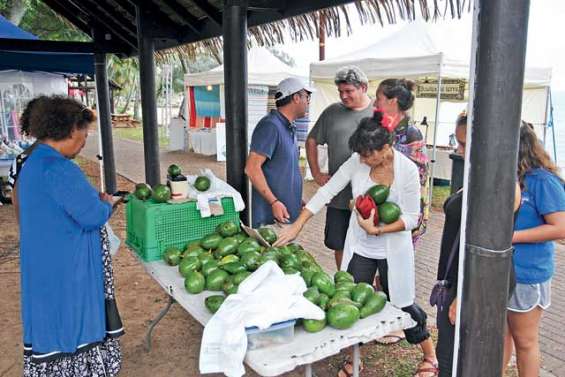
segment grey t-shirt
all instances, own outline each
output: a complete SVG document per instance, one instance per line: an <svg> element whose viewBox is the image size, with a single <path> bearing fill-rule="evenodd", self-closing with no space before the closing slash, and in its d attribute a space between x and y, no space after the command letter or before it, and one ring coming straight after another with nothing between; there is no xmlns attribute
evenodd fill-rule
<svg viewBox="0 0 565 377"><path fill-rule="evenodd" d="M328 162L329 174L333 175L339 168L352 154L348 144L349 139L363 118L372 116L373 112L373 101L364 110L352 110L346 107L340 102L335 103L327 107L322 113L307 137L316 139L317 144L321 145L328 144ZM352 195L350 184L344 189L329 203L330 207L341 209L348 209Z"/></svg>

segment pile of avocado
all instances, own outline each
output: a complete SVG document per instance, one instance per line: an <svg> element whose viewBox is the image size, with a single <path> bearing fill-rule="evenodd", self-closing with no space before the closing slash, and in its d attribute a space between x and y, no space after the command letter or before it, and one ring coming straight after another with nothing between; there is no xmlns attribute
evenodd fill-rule
<svg viewBox="0 0 565 377"><path fill-rule="evenodd" d="M263 247L253 238L248 237L235 222L228 221L218 225L213 233L206 235L202 239L190 242L183 250L173 247L166 249L162 257L169 266L178 266L179 273L185 278L185 289L192 294L197 294L206 290L224 293L210 296L205 299L205 305L211 313L215 313L228 295L237 293L239 284L264 263L271 260L277 263L286 274L300 273L309 289L303 295L326 312L326 318L320 321L304 319L303 324L305 331L314 332L322 330L327 324L338 329L350 328L359 318L364 318L381 310L386 305L386 296L381 293L375 293L372 287L366 283L355 284L351 275L346 272L337 272L333 279L323 271L314 258L298 244L292 243L283 247ZM277 240L277 235L272 229L265 227L258 230L262 237L271 245Z"/></svg>
<svg viewBox="0 0 565 377"><path fill-rule="evenodd" d="M395 203L387 201L390 192L390 188L385 185L375 185L368 189L365 195L371 196L377 206L378 210L378 217L380 221L386 224L390 224L398 220L401 214L400 207Z"/></svg>

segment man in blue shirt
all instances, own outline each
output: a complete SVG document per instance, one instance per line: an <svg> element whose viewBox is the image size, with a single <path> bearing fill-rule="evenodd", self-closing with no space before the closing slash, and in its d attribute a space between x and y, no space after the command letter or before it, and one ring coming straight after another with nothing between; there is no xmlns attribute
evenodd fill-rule
<svg viewBox="0 0 565 377"><path fill-rule="evenodd" d="M298 217L302 206L302 178L299 166L299 155L294 120L305 116L308 106L312 90L297 78L287 78L279 83L275 96L277 109L272 111L260 120L253 132L249 155L246 163L245 172L253 185L252 196L252 224L254 228L268 224L272 224L276 221L283 223L292 222Z"/></svg>

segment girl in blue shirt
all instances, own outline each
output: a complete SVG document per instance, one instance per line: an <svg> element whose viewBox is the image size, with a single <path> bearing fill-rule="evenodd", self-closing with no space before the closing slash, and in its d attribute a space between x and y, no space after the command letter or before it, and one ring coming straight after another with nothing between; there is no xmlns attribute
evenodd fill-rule
<svg viewBox="0 0 565 377"><path fill-rule="evenodd" d="M551 280L554 270L554 240L565 238L565 196L564 183L559 175L557 166L553 163L536 136L532 125L523 122L520 131L520 138L518 162L518 177L522 194L521 206L514 226L513 245L515 249L513 259L516 275L516 288L508 303L508 330L505 343L505 367L508 363L512 352L512 344L515 344L519 377L538 376L540 367L539 344L539 324L543 311L549 307L551 302L550 296Z"/></svg>

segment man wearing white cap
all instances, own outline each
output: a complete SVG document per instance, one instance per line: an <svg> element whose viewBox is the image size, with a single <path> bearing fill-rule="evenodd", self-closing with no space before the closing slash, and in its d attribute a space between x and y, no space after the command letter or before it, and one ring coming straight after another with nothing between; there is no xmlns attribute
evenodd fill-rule
<svg viewBox="0 0 565 377"><path fill-rule="evenodd" d="M253 187L252 194L252 226L256 228L262 225L272 224L276 221L283 223L294 221L299 215L302 205L302 178L299 165L299 154L294 123L296 119L305 116L308 106L312 90L300 80L295 78L287 78L279 83L275 96L276 110L273 110L259 121L253 133L251 142L249 155L246 163L245 172L251 181Z"/></svg>

